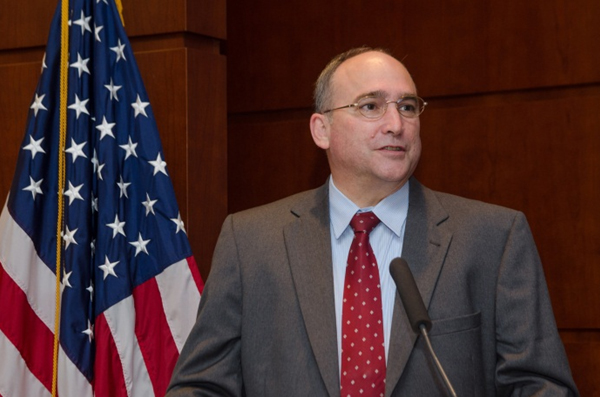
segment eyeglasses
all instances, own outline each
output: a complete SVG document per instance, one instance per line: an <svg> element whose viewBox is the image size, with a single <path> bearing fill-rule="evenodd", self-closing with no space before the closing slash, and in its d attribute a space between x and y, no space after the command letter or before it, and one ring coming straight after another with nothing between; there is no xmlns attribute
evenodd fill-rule
<svg viewBox="0 0 600 397"><path fill-rule="evenodd" d="M427 103L421 97L410 95L406 95L397 100L389 100L389 101L382 97L364 97L355 103L327 110L323 111L323 114L337 110L347 108L356 108L366 119L376 120L381 118L385 113L389 104L395 104L396 107L401 116L408 118L416 118L423 112Z"/></svg>

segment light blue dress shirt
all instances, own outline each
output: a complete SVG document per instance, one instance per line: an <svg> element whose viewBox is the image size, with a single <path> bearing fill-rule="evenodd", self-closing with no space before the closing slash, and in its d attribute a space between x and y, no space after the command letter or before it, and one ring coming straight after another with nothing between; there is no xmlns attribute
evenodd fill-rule
<svg viewBox="0 0 600 397"><path fill-rule="evenodd" d="M338 352L338 360L341 369L341 338L342 306L345 274L348 254L354 233L349 224L355 213L359 211L373 211L381 221L370 234L369 239L378 264L382 297L383 322L385 351L387 363L394 303L396 292L396 286L389 272L389 266L392 259L401 256L408 209L409 193L409 186L408 182L400 189L380 202L374 207L360 208L336 188L332 176L329 180L329 200L331 225L330 229L331 237L333 272Z"/></svg>

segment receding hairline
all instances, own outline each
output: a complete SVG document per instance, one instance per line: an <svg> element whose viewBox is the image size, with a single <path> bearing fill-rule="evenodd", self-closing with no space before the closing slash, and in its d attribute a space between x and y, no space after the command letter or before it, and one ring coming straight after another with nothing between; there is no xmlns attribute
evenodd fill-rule
<svg viewBox="0 0 600 397"><path fill-rule="evenodd" d="M314 109L316 113L322 113L329 104L331 100L333 88L332 83L333 77L340 66L349 60L365 53L373 52L386 55L397 61L406 69L402 62L397 58L387 49L378 47L373 47L363 46L350 49L332 58L322 71L315 83L315 88L313 93L314 105ZM407 69L407 73L410 75Z"/></svg>

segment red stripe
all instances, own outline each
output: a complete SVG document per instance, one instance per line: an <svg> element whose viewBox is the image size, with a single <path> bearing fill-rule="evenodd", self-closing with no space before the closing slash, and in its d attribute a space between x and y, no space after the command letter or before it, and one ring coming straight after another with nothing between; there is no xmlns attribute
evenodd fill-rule
<svg viewBox="0 0 600 397"><path fill-rule="evenodd" d="M187 261L194 280L200 293L201 294L202 294L204 286L204 284L200 273L197 265L193 256L187 258Z"/></svg>
<svg viewBox="0 0 600 397"><path fill-rule="evenodd" d="M94 329L94 334L96 345L95 355L94 378L92 385L96 397L127 397L125 382L123 373L123 369L113 337L103 313L96 318Z"/></svg>
<svg viewBox="0 0 600 397"><path fill-rule="evenodd" d="M52 387L53 363L53 333L39 318L31 308L23 291L5 271L4 267L0 263L0 328L7 337L20 353L32 374L37 377L49 391Z"/></svg>
<svg viewBox="0 0 600 397"><path fill-rule="evenodd" d="M133 294L136 317L135 332L146 367L156 396L164 396L179 354L165 315L156 279L152 278L134 289Z"/></svg>

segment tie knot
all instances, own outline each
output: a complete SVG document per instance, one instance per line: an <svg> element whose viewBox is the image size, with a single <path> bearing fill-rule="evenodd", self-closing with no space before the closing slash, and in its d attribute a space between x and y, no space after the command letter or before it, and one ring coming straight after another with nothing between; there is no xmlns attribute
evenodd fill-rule
<svg viewBox="0 0 600 397"><path fill-rule="evenodd" d="M355 233L362 232L368 234L378 225L380 221L378 217L371 211L367 212L356 213L350 222L350 226L351 226Z"/></svg>

